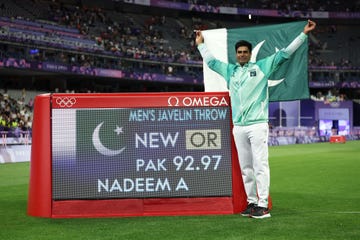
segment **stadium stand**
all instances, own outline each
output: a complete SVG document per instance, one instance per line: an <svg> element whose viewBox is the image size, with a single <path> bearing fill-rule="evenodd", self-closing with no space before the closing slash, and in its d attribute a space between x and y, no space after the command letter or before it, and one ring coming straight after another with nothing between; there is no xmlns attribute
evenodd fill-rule
<svg viewBox="0 0 360 240"><path fill-rule="evenodd" d="M309 49L309 75L312 99L316 101L339 101L351 99L358 105L360 101L360 48L360 30L358 20L360 16L360 1L319 1L315 3L308 1L246 1L222 1L220 6L218 1L189 0L185 1L167 1L166 7L137 5L132 1L66 0L31 0L17 1L4 0L0 5L0 55L1 120L4 124L3 129L15 122L25 130L31 129L31 102L37 94L46 92L114 92L157 91L203 91L202 82L202 63L193 41L193 29L210 29L222 27L233 28L298 20L312 12L316 12L320 17L322 12L341 12L337 16L347 15L354 18L339 17L322 19L318 17L319 26L315 33L311 35ZM247 15L219 14L220 7L253 9L275 11L278 17L256 15L250 20ZM354 124L360 125L359 117L355 117ZM183 9L176 8L185 5L193 8ZM12 120L8 117L17 115Z"/></svg>

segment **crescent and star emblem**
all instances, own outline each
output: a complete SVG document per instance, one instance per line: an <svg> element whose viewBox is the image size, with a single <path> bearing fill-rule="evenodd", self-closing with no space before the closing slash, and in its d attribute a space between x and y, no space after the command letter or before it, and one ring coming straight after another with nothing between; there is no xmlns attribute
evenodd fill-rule
<svg viewBox="0 0 360 240"><path fill-rule="evenodd" d="M252 51L252 53L251 57L250 62L256 62L257 56L259 52L260 49L265 42L265 40L263 40L256 45ZM281 83L281 82L285 80L285 78L281 78L283 79L275 80L268 80L268 87L272 87L277 85ZM276 53L278 51L280 50L277 48L275 48Z"/></svg>
<svg viewBox="0 0 360 240"><path fill-rule="evenodd" d="M113 156L118 155L124 151L125 147L122 148L118 150L114 150L107 148L101 143L99 133L102 126L104 122L100 122L102 123L98 124L94 131L92 135L92 142L96 150L101 154L107 156ZM123 133L122 127L116 126L116 129L113 131L118 135L121 133Z"/></svg>

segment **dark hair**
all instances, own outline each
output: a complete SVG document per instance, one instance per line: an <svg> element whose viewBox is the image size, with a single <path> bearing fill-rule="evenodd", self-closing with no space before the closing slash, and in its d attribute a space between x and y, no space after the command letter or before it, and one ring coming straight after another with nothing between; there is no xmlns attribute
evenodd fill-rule
<svg viewBox="0 0 360 240"><path fill-rule="evenodd" d="M244 46L248 48L250 53L251 53L252 49L252 44L250 42L243 40L238 41L235 45L235 53L240 46Z"/></svg>

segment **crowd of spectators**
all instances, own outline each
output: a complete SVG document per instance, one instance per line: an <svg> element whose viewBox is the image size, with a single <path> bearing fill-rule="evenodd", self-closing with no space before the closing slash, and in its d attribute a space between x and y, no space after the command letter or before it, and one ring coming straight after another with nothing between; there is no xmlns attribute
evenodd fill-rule
<svg viewBox="0 0 360 240"><path fill-rule="evenodd" d="M165 28L165 29L184 41L177 41L179 46L172 45L164 36L163 29L160 27L165 25L166 19L165 15L159 16L150 16L143 22L137 23L133 17L125 17L122 22L112 20L105 11L100 8L90 8L78 6L67 6L61 5L52 5L51 9L54 14L54 19L58 20L59 24L63 24L76 27L80 32L96 40L97 44L107 51L127 58L182 63L189 63L202 61L196 51L193 39L193 29L208 29L210 24L205 20L200 17L192 17L190 27L184 24L177 29ZM319 36L326 36L329 38L335 39L338 33L336 25L332 24L318 27L310 41L309 62L310 66L329 66L352 67L352 61L348 58L342 58L335 60L324 59L321 54L322 50L330 50L334 51L336 49L328 49L328 42ZM285 8L289 10L310 10L323 11L329 8L339 11L339 2L335 1L318 1L314 5L306 1L292 1L286 0L276 2L264 0L259 4L251 5L250 1L242 1L232 1L243 6L253 7L267 9L280 9ZM217 1L196 1L184 1L192 4L203 5L215 4ZM100 25L103 26L103 30L97 35L91 36L90 29ZM216 28L225 27L226 23L220 24L216 22ZM341 4L346 7L347 12L351 8L352 4L348 5ZM228 5L230 1L225 1L223 4Z"/></svg>
<svg viewBox="0 0 360 240"><path fill-rule="evenodd" d="M91 73L93 68L115 69L123 71L133 72L128 76L134 76L138 73L159 73L171 76L185 75L201 79L202 73L201 59L194 45L193 29L202 29L226 27L226 21L215 21L202 15L188 17L184 20L163 15L120 13L111 10L98 7L88 7L83 4L73 5L65 4L60 1L43 1L48 3L48 14L46 23L51 23L52 25L41 23L41 31L33 27L34 21L14 22L20 19L10 19L14 25L12 30L3 25L0 38L5 38L10 36L9 41L18 41L21 45L0 44L0 56L12 56L27 60L20 62L26 64L34 60L40 62L54 62L76 67L76 69L88 69ZM335 69L359 69L359 66L346 57L334 56L337 49L326 41L337 39L339 35L345 35L339 30L337 24L319 25L309 40L309 57L310 81L329 84L333 87L339 83L350 87L359 85L359 73L352 74L346 71L339 71ZM304 5L308 4L308 9L317 10L318 5L337 5L337 2L323 1L318 1L315 5L311 5L306 2L292 1L281 1L276 4L263 0L260 5L252 2L253 1L235 1L242 6L267 9L280 8L287 4L287 9L305 8ZM216 1L183 1L192 4L215 4ZM324 57L323 52L334 52L331 58ZM233 6L232 1L225 1L224 5ZM29 46L39 45L36 50L22 45ZM314 69L320 69L324 71L310 71ZM171 25L175 20L178 25ZM314 94L315 99L320 99ZM351 52L342 50L341 52Z"/></svg>
<svg viewBox="0 0 360 240"><path fill-rule="evenodd" d="M319 91L315 94L317 95L311 95L311 99L315 101L321 101L325 103L338 102L344 101L348 100L346 95L342 93L339 92L339 89L333 88L335 89L329 89L325 95L322 91Z"/></svg>
<svg viewBox="0 0 360 240"><path fill-rule="evenodd" d="M115 69L130 69L147 71L151 70L164 73L186 73L191 66L197 65L198 67L192 69L191 74L201 75L201 59L195 48L193 38L193 29L205 29L209 28L208 20L204 20L200 17L191 17L191 25L183 24L174 29L166 25L167 20L165 16L158 16L148 15L143 21L143 18L135 19L134 15L119 14L117 19L113 21L113 13L97 7L66 5L54 1L49 6L49 20L55 21L61 26L77 29L80 36L93 42L83 45L69 40L64 42L60 33L52 31L51 34L47 33L46 40L43 44L49 46L49 42L53 43L58 41L62 44L71 44L64 47L69 48L73 47L77 52L48 49L29 56L41 61L59 61L66 64L85 66L94 66ZM334 67L353 67L352 61L347 58L341 58L336 61L323 58L321 52L327 49L327 42L322 41L319 35L329 34L336 39L337 28L334 24L327 26L320 26L310 41L309 62L309 67ZM170 39L165 37L164 29L177 39L176 44ZM36 38L31 33L26 32L25 38ZM267 6L267 1L263 1L262 7ZM153 61L152 64L146 64L145 61ZM23 36L19 41L26 42ZM104 58L98 53L107 54ZM197 4L204 3L197 0ZM217 23L217 27L223 27ZM4 27L2 31L8 31ZM294 1L295 6L297 1Z"/></svg>
<svg viewBox="0 0 360 240"><path fill-rule="evenodd" d="M163 27L166 23L166 16L148 16L144 22L139 22L131 16L124 14L121 20L114 21L108 12L98 7L88 7L81 5L65 5L57 1L49 1L49 19L69 28L77 28L81 37L90 39L97 48L89 49L76 46L75 50L85 50L78 52L48 49L28 56L40 61L59 61L70 65L93 66L118 69L127 68L133 68L137 70L150 66L156 71L175 73L180 65L169 65L169 63L183 63L181 70L186 70L192 65L196 64L200 65L201 60L194 46L192 29L208 29L208 24L199 17L191 17L192 26L184 24L177 29L170 28L171 34L182 40L175 42L183 44L172 45L164 36ZM321 50L327 50L327 42L323 42L317 35L330 34L336 39L337 28L334 24L329 26L319 26L310 42L309 61L309 67L323 66L328 67L353 67L351 59L345 58L334 58L330 60L322 58ZM328 7L340 5L337 1L317 1L314 5L308 2L292 1L279 1L275 3L266 0L254 2L242 0L244 1L224 1L222 5L231 5L253 7L269 9L277 9L285 7L289 9L328 10ZM216 1L181 1L193 4L215 4ZM61 41L61 36L57 33L52 32L50 41ZM142 61L121 61L125 58L132 60L149 60L158 64L146 64ZM110 58L99 56L98 52L111 54ZM341 4L349 9L358 3L354 2L349 5ZM27 31L25 37L35 38ZM192 70L196 70L200 72L202 68L196 68ZM1 8L7 8L3 3ZM49 46L49 41L43 43ZM90 54L92 49L96 54ZM22 43L27 39L21 38ZM4 27L1 31L8 31ZM3 52L8 51L2 47Z"/></svg>
<svg viewBox="0 0 360 240"><path fill-rule="evenodd" d="M66 5L58 1L48 1L48 21L52 21L55 26L66 29L77 29L76 33L70 33L65 30L46 29L46 24L41 25L42 38L32 30L35 29L26 25L26 21L34 21L30 19L23 22L22 28L18 26L16 30L22 32L20 43L34 47L34 39L48 40L52 43L59 41L60 45L51 46L46 41L38 45L37 51L31 52L29 48L22 45L0 44L0 56L17 56L41 62L48 61L53 61L85 67L93 66L114 69L123 69L137 71L158 72L171 75L183 73L202 75L201 59L194 45L193 29L208 29L210 25L218 27L225 27L225 23L216 22L202 17L193 17L189 19L190 24L182 23L173 29L170 24L171 17L150 15L142 15L137 19L135 14L117 13L97 7L88 7L82 4L74 5ZM8 95L7 90L0 94L1 113L0 120L0 129L2 133L6 132L8 137L19 137L31 129L32 115L32 100L26 103L25 98L26 91L24 89L22 97L15 99ZM317 1L313 4L308 1L296 1L282 0L276 2L265 0L255 2L246 0L236 1L229 0L221 2L221 6L273 9L284 11L300 10L307 11L359 11L359 2L353 2L348 5L342 4L336 1ZM331 67L350 68L354 67L351 60L347 58L329 61L323 58L321 52L329 48L327 42L320 37L324 34L336 38L338 31L337 25L319 26L310 40L309 59L309 67ZM321 91L312 96L313 100L329 102L347 100L346 95L330 90L325 96ZM219 1L184 0L178 2L185 2L190 4L219 6ZM17 37L17 32L10 31L9 27L3 26L0 35L4 36L10 33ZM312 81L319 77L315 72ZM8 6L2 3L0 10ZM79 46L79 42L85 42L86 44ZM68 37L74 34L75 38ZM176 40L176 46L172 42Z"/></svg>
<svg viewBox="0 0 360 240"><path fill-rule="evenodd" d="M3 93L0 93L0 110L1 108L0 117L0 129L2 140L2 144L6 144L6 138L20 138L25 139L24 142L31 136L32 121L33 99L31 99L26 103L26 90L23 88L21 96L17 99L13 98L8 94L7 90L4 90Z"/></svg>
<svg viewBox="0 0 360 240"><path fill-rule="evenodd" d="M349 34L348 32L338 31L338 27L333 24L328 25L319 25L316 30L312 33L311 40L309 46L309 65L315 67L327 66L328 67L336 67L344 69L348 69L354 67L352 61L347 57L339 57L334 53L329 56L331 57L325 58L321 53L334 52L341 52L346 50L344 49L350 50L350 46L341 46L350 42L356 42L357 35L356 37L357 32L354 33L346 39L348 41L343 41L343 39L337 40L341 35ZM332 41L333 46L329 46L329 41Z"/></svg>
<svg viewBox="0 0 360 240"><path fill-rule="evenodd" d="M185 63L192 60L191 55L188 51L187 46L181 46L179 47L171 45L168 40L164 38L164 34L161 28L166 22L166 18L164 15L160 16L148 15L145 20L139 22L130 15L125 14L122 16L118 14L117 20L113 20L109 13L111 11L106 11L98 7L75 6L59 4L54 4L50 6L52 18L57 21L60 25L64 25L77 28L81 34L85 35L95 40L97 45L105 51L121 57L146 60ZM180 34L175 29L169 29L175 34Z"/></svg>

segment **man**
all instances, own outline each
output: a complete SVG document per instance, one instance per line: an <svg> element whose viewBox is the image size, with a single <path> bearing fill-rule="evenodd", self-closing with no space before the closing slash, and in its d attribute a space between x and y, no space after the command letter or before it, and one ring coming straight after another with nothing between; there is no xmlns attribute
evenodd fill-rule
<svg viewBox="0 0 360 240"><path fill-rule="evenodd" d="M234 139L238 154L242 177L247 197L248 206L240 215L256 218L264 218L271 217L268 207L268 201L270 181L270 175L268 159L268 106L269 102L268 89L268 77L284 62L296 51L307 38L307 34L315 28L316 23L309 19L303 30L286 48L281 50L270 56L255 62L250 62L252 47L251 43L241 40L235 44L236 57L237 63L235 64L222 62L214 58L206 46L201 31L196 31L195 43L203 59L209 68L223 76L226 81L230 94L232 108L233 132Z"/></svg>

